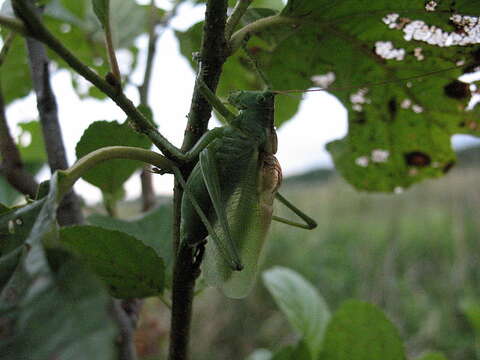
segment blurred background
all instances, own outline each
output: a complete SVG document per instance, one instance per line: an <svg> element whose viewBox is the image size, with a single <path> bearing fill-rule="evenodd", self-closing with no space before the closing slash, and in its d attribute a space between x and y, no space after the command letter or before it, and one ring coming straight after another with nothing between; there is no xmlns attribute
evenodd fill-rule
<svg viewBox="0 0 480 360"><path fill-rule="evenodd" d="M386 195L358 193L336 174L324 146L327 142L345 136L347 129L347 113L334 96L325 93L314 93L306 96L299 113L279 130L279 159L287 176L282 192L300 208L316 219L320 226L313 231L304 231L274 223L264 254L263 270L278 264L294 269L315 285L333 311L346 299L355 298L378 304L398 327L410 355L415 356L427 350L443 351L450 360L480 360L480 274L479 270L480 194L478 187L480 172L480 147L474 147L478 142L467 136L455 136L452 141L459 150L457 165L444 178L422 183L400 194ZM259 280L250 297L240 301L227 299L215 289L204 289L195 303L193 333L202 335L192 339L193 359L244 359L257 348L277 349L296 340L294 333ZM173 30L184 30L202 18L205 7L186 4L179 7L178 14L159 41L150 101L161 132L175 144L179 146L184 130L193 86L194 74L189 64L179 53ZM53 78L54 92L60 95L59 110L70 162L75 162L75 145L88 125L97 120L124 120L124 115L112 102L78 98L72 87L70 74L60 69ZM159 299L148 299L145 304L136 338L137 347L142 359L164 359L167 351L169 310ZM120 208L121 218L132 219L142 206L138 200L140 179L137 173L126 183L127 199ZM8 109L8 117L14 125L37 117L34 95L11 104ZM96 205L101 197L98 189L82 181L76 189L91 207L91 211L105 211ZM160 203L166 204L172 187L172 178L153 176ZM145 66L141 62L131 77L133 83L139 83ZM127 95L136 102L138 94L133 87L126 87ZM146 48L147 38L143 35L136 40L138 48ZM119 51L119 61L129 63L128 55ZM158 1L158 6L167 9L172 5L167 1ZM46 169L38 176L42 180L50 176ZM275 210L287 217L291 215L280 207ZM13 128L16 136L22 130Z"/></svg>
<svg viewBox="0 0 480 360"><path fill-rule="evenodd" d="M282 192L318 221L319 227L311 232L274 223L267 244L262 269L278 265L289 267L303 275L316 286L333 311L344 301L350 298L360 299L379 305L397 326L412 358L428 350L441 351L451 360L469 360L480 359L480 244L478 240L480 208L480 194L478 190L478 179L480 175L480 146L459 151L459 163L444 178L417 185L401 194L385 195L360 193L354 190L332 170L323 168L286 179ZM251 295L243 300L230 300L214 289L205 289L196 299L193 334L202 334L201 338L192 338L194 359L244 359L256 348L278 349L283 345L296 342L294 333L259 280ZM151 299L146 303L137 335L137 344L143 359L163 359L167 350L169 311L160 301ZM275 211L285 216L292 216L280 205ZM139 203L129 203L125 210L138 208Z"/></svg>

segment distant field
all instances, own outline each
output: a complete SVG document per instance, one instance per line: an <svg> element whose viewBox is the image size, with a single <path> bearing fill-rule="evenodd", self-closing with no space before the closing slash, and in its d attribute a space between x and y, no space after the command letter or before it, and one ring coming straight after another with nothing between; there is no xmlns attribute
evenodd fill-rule
<svg viewBox="0 0 480 360"><path fill-rule="evenodd" d="M479 157L476 150L468 152L468 157L461 157L460 164L443 179L426 182L398 195L386 195L358 193L336 175L316 172L310 180L308 175L289 181L282 192L318 221L319 225L315 231L300 230L280 224L274 224L268 243L263 269L279 264L295 269L316 285L333 310L347 298L363 299L380 305L399 328L412 356L427 350L444 351L450 360L469 360L480 359L480 245L479 241L480 223ZM242 359L255 348L264 347L274 349L293 340L293 333L262 286L258 284L251 296L243 301L226 300L213 289L206 290L197 300L193 334L202 334L201 339L193 339L194 359ZM144 324L157 324L158 340L165 345L167 324L167 313L164 306L149 302ZM277 211L285 216L292 216L279 205Z"/></svg>

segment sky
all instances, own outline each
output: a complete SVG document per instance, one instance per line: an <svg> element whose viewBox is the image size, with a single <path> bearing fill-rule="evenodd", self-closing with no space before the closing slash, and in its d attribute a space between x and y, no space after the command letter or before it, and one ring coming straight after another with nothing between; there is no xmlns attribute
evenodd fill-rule
<svg viewBox="0 0 480 360"><path fill-rule="evenodd" d="M186 59L179 53L178 44L172 30L184 30L204 17L204 6L191 7L187 4L180 7L177 17L173 19L170 29L166 30L159 40L150 92L150 104L154 113L155 120L159 125L159 131L175 145L180 146L182 141L194 83L194 73ZM332 167L332 162L325 148L325 144L333 140L341 138L347 134L347 112L341 103L333 96L325 92L306 93L299 111L294 118L285 124L278 130L279 148L277 155L285 176L303 172L318 167ZM70 165L76 160L75 146L88 125L97 120L125 120L125 114L110 100L100 101L92 99L80 100L72 88L69 73L63 70L55 73L52 79L53 89L58 98L59 114L68 158ZM15 124L38 118L35 95L31 95L26 98L15 102L7 108L7 118L14 134L18 134L19 130ZM75 190L91 204L101 199L101 193L97 188L81 180L75 186ZM172 193L173 179L171 175L154 175L154 185L157 193L167 195ZM140 193L140 181L138 175L134 175L126 183L127 198L136 198ZM141 61L132 77L133 82L139 84L143 78L144 57L140 56ZM138 94L136 88L128 87L124 90L131 101L138 102ZM453 138L455 144L461 146L472 142L472 138L458 135ZM120 66L129 60L125 53L119 50L118 55ZM45 169L38 175L41 181L50 178L49 170ZM147 39L145 35L137 40L140 48L146 49ZM157 0L157 5L169 9L170 3L164 0ZM218 121L212 120L209 127L219 126ZM4 1L0 0L0 6Z"/></svg>

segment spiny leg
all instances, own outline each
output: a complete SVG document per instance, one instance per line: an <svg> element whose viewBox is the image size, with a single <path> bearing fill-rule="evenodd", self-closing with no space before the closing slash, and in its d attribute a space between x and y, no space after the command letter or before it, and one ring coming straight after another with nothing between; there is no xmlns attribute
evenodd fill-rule
<svg viewBox="0 0 480 360"><path fill-rule="evenodd" d="M277 193L276 198L306 223L300 223L296 222L276 216L273 216L272 219L278 222L284 223L292 226L301 228L311 230L317 227L316 221L311 218L295 206L279 193Z"/></svg>

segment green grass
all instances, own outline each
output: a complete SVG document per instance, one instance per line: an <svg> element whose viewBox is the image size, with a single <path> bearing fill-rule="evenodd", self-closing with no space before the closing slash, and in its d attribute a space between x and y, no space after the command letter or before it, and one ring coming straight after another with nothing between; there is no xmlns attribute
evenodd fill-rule
<svg viewBox="0 0 480 360"><path fill-rule="evenodd" d="M479 239L480 193L478 189L480 170L470 165L457 167L443 179L423 183L399 195L382 195L357 192L337 176L331 176L327 180L292 182L281 190L285 195L317 220L320 226L314 231L299 230L280 224L274 224L268 242L263 265L264 269L277 265L287 266L299 272L316 286L334 310L346 299L355 298L378 304L396 324L400 330L411 359L429 349L444 352L450 360L480 360L478 348L480 337L480 247ZM263 347L275 349L295 340L295 335L260 282L247 299L240 301L226 299L214 289L205 290L196 300L192 343L193 359L242 359L254 349ZM162 320L158 322L163 330L156 340L163 343L161 353L165 353L168 324ZM292 217L280 204L275 211L282 215ZM147 311L145 319L152 319L152 311Z"/></svg>

